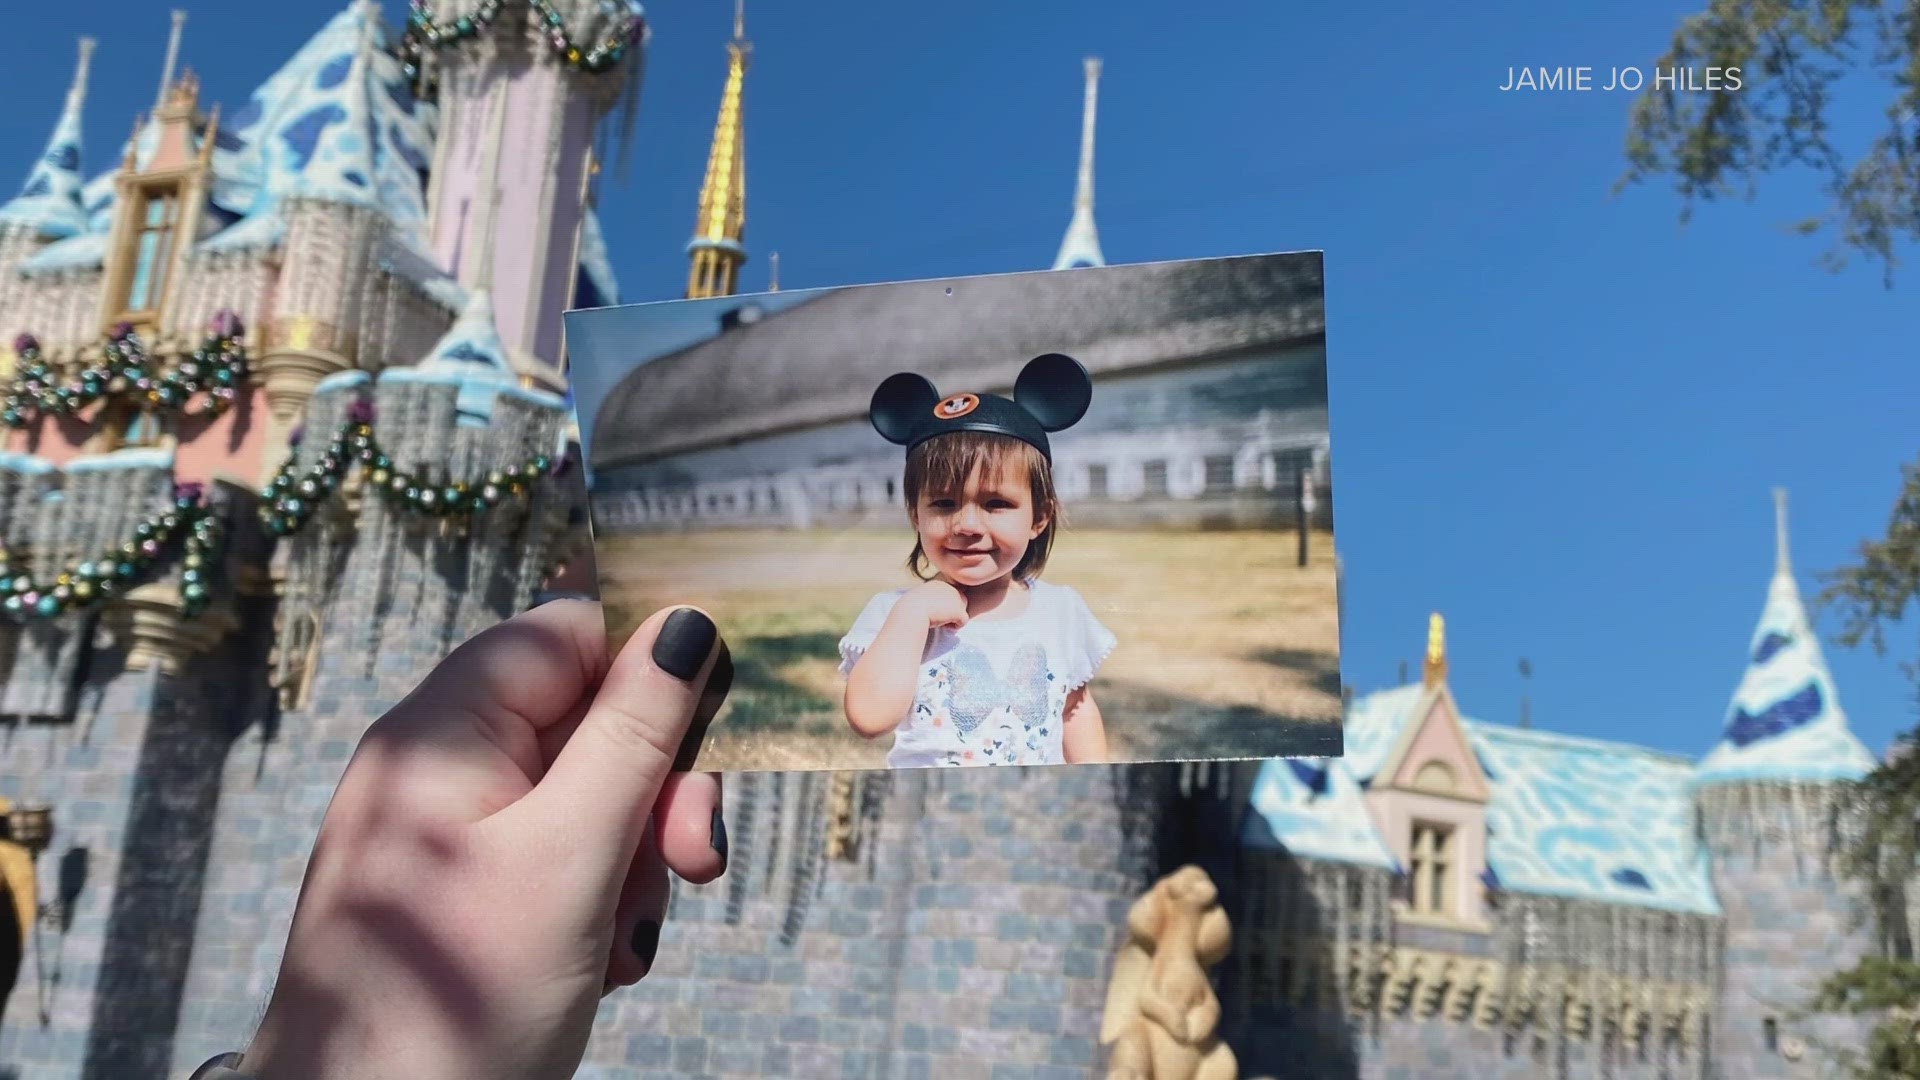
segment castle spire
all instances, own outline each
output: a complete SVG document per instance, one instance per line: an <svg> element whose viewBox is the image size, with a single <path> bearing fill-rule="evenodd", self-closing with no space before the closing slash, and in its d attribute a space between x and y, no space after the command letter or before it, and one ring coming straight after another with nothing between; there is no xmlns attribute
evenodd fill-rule
<svg viewBox="0 0 1920 1080"><path fill-rule="evenodd" d="M745 189L743 94L748 55L751 48L744 35L744 0L736 0L733 39L728 43L729 67L700 198L695 236L686 248L692 259L686 296L692 298L733 295L737 290L739 269L744 261Z"/></svg>
<svg viewBox="0 0 1920 1080"><path fill-rule="evenodd" d="M1090 57L1084 61L1085 83L1081 148L1073 216L1053 267L1057 269L1105 265L1098 238L1094 215L1094 156L1098 87L1102 64L1101 59Z"/></svg>
<svg viewBox="0 0 1920 1080"><path fill-rule="evenodd" d="M183 35L183 28L188 14L185 10L176 9L171 12L171 29L160 82L155 101L154 110L156 114L164 107L173 79Z"/></svg>
<svg viewBox="0 0 1920 1080"><path fill-rule="evenodd" d="M1788 491L1784 488L1776 488L1774 492L1776 508L1776 577L1791 580L1792 576L1788 537Z"/></svg>
<svg viewBox="0 0 1920 1080"><path fill-rule="evenodd" d="M1437 687L1445 682L1448 671L1444 618L1438 613L1432 613L1430 618L1428 642L1424 664L1423 679L1424 686L1429 689Z"/></svg>
<svg viewBox="0 0 1920 1080"><path fill-rule="evenodd" d="M1850 730L1820 644L1803 605L1793 577L1788 544L1787 492L1775 489L1775 566L1767 601L1749 645L1747 666L1729 705L1720 743L1702 759L1694 781L1698 785L1747 781L1809 782L1858 779L1874 766L1874 759Z"/></svg>
<svg viewBox="0 0 1920 1080"><path fill-rule="evenodd" d="M85 182L81 172L81 119L88 86L91 57L97 43L93 37L79 38L78 60L63 109L45 149L29 175L20 195L0 208L0 228L20 227L32 230L44 237L57 239L84 232L87 222L80 195Z"/></svg>

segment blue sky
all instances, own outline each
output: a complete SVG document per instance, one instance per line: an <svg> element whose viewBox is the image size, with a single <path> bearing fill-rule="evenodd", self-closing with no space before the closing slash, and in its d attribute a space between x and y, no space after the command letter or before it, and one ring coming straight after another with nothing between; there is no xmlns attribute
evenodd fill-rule
<svg viewBox="0 0 1920 1080"><path fill-rule="evenodd" d="M1920 398L1913 277L1888 292L1872 266L1832 275L1814 263L1823 248L1781 227L1818 206L1805 178L1783 176L1756 202L1710 206L1682 229L1675 196L1659 188L1608 195L1621 169L1626 95L1499 92L1510 65L1650 65L1690 4L1638 0L1573 6L1491 1L1434 14L1428 5L1309 6L1217 0L1196 17L1137 3L918 5L849 0L749 7L756 48L748 85L749 291L766 284L765 252L779 249L786 288L1046 268L1069 218L1084 54L1103 56L1098 218L1110 262L1326 249L1339 540L1347 568L1345 672L1361 690L1389 685L1402 658L1416 671L1429 610L1449 617L1455 689L1468 713L1498 721L1518 715L1520 656L1532 660L1534 714L1540 726L1699 754L1716 739L1772 567L1772 485L1793 490L1795 559L1805 587L1885 526L1903 463L1919 453L1907 404ZM724 67L730 2L659 3L632 168L602 191L604 219L626 301L676 298ZM80 9L35 4L13 11L0 53L14 88L0 124L0 168L24 177L57 112L79 32L102 37L87 122L89 172L107 164L155 90L167 19L162 5L102 0ZM339 6L332 0L260 4L195 1L183 51L211 97L234 104ZM1914 720L1910 689L1890 657L1828 648L1845 708L1875 751ZM1839 126L1854 134L1878 112L1863 102ZM1911 625L1895 641L1913 653Z"/></svg>

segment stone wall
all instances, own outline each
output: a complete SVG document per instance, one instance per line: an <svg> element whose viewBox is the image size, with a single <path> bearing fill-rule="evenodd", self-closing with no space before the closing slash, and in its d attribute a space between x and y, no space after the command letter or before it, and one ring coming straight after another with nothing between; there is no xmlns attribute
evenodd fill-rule
<svg viewBox="0 0 1920 1080"><path fill-rule="evenodd" d="M54 819L53 843L40 860L40 901L73 898L69 910L36 926L0 1032L0 1062L26 1076L55 1078L163 1075L169 1063L199 902L218 787L218 764L233 736L233 718L256 713L266 690L261 652L268 614L257 604L236 606L240 626L206 656L175 656L175 670L151 653L130 666L133 638L111 604L98 616L68 616L85 647L79 660L80 691L68 716L7 717L0 738L0 788L18 804L50 805Z"/></svg>
<svg viewBox="0 0 1920 1080"><path fill-rule="evenodd" d="M1130 901L1151 882L1157 865L1156 827L1176 766L901 771L869 778L862 836L852 859L824 859L830 774L747 774L727 778L732 866L725 878L707 887L677 886L654 972L639 985L606 1000L580 1078L826 1076L899 1080L1084 1080L1101 1060L1097 1038L1108 972Z"/></svg>
<svg viewBox="0 0 1920 1080"><path fill-rule="evenodd" d="M1800 1080L1827 1075L1831 1062L1821 1043L1861 1047L1872 1020L1830 1016L1794 1023L1787 1014L1805 1005L1822 979L1875 950L1874 928L1856 921L1862 913L1855 888L1835 877L1829 858L1838 829L1831 788L1824 785L1736 784L1707 789L1699 795L1704 831L1713 844L1713 881L1728 926L1725 977L1715 1049L1725 1077L1747 1080ZM1770 1046L1767 1020L1775 1022Z"/></svg>

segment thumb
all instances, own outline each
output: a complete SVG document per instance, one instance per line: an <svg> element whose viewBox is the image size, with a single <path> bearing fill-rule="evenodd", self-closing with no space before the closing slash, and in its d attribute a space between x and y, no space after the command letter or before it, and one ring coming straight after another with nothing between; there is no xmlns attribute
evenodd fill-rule
<svg viewBox="0 0 1920 1080"><path fill-rule="evenodd" d="M591 873L607 879L584 884L609 886L594 893L612 896L612 883L624 879L665 779L673 769L697 712L711 713L719 703L714 694L705 693L716 658L724 648L711 617L692 607L656 612L633 634L610 668L590 706L540 782L516 806L553 848L585 859Z"/></svg>

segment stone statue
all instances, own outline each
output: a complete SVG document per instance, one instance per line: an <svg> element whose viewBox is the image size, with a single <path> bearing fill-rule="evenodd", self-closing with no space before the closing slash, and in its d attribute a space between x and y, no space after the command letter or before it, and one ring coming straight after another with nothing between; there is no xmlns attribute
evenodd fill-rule
<svg viewBox="0 0 1920 1080"><path fill-rule="evenodd" d="M1236 1080L1238 1064L1230 1048L1216 1037L1222 1008L1206 970L1226 957L1231 943L1231 929L1214 883L1203 869L1189 865L1161 879L1132 906L1127 919L1128 939L1115 961L1100 1038L1111 1050L1106 1080Z"/></svg>

